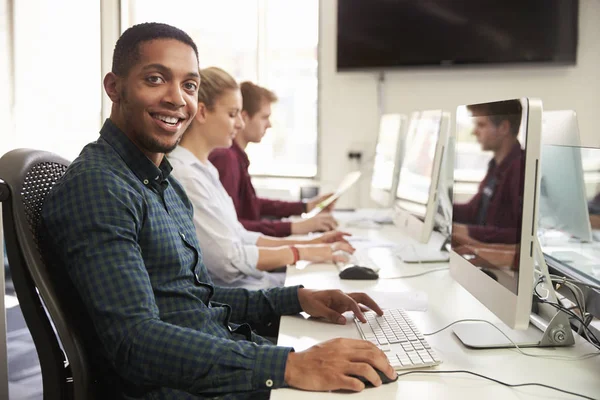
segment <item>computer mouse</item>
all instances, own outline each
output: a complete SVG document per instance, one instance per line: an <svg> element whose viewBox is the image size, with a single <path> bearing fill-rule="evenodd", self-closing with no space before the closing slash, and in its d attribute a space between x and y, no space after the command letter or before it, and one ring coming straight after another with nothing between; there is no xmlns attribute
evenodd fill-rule
<svg viewBox="0 0 600 400"><path fill-rule="evenodd" d="M375 370L379 376L382 382L382 384L386 384L394 382L398 380L398 376L397 375L395 379L390 379L386 374L379 370L375 368ZM362 376L355 375L351 375L352 377L357 379L364 383L366 387L373 387L373 385L369 380Z"/></svg>
<svg viewBox="0 0 600 400"><path fill-rule="evenodd" d="M339 276L341 279L356 280L374 280L380 278L377 272L370 268L356 265L351 265L340 271Z"/></svg>

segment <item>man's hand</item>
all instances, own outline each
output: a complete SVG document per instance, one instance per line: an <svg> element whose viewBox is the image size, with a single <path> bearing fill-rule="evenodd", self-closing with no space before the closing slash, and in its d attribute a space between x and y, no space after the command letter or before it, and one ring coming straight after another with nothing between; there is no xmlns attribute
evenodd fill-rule
<svg viewBox="0 0 600 400"><path fill-rule="evenodd" d="M363 376L377 387L383 383L376 372L375 368L383 372L391 379L396 379L396 373L389 363L384 353L373 344L367 341L361 340L338 338L321 343L301 352L291 352L288 356L285 372L285 381L289 386L305 390L316 391L344 390L361 391L366 387L362 382L349 375Z"/></svg>
<svg viewBox="0 0 600 400"><path fill-rule="evenodd" d="M338 224L334 217L330 213L326 212L322 212L313 217L298 221L292 222L291 230L293 234L305 234L315 232L325 232L330 231L336 228Z"/></svg>
<svg viewBox="0 0 600 400"><path fill-rule="evenodd" d="M306 208L307 212L309 212L313 209L320 203L324 201L328 198L334 194L332 193L328 193L323 195L315 197L306 202ZM337 200L332 203L326 207L325 206L324 211L331 211L334 207L335 204Z"/></svg>
<svg viewBox="0 0 600 400"><path fill-rule="evenodd" d="M345 325L346 319L341 313L348 311L352 311L361 322L365 323L366 320L359 303L374 311L379 315L383 315L383 311L371 297L364 293L360 292L346 294L339 290L311 290L303 288L298 290L298 298L303 311L316 318L320 317L325 318L334 323Z"/></svg>
<svg viewBox="0 0 600 400"><path fill-rule="evenodd" d="M351 234L346 232L340 231L330 231L323 234L315 238L308 241L307 243L314 244L320 244L340 242L344 242L348 243L345 237L347 236L351 236Z"/></svg>
<svg viewBox="0 0 600 400"><path fill-rule="evenodd" d="M299 250L299 259L314 262L344 262L344 263L349 261L345 254L341 252L335 253L339 250L351 254L356 250L347 242L336 242L331 244L320 244L298 245L294 246Z"/></svg>

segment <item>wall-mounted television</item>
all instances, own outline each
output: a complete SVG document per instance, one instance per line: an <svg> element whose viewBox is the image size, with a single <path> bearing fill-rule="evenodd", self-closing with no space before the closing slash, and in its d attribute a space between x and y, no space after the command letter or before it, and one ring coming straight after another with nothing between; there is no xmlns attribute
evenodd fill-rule
<svg viewBox="0 0 600 400"><path fill-rule="evenodd" d="M576 63L578 36L578 22L579 0L338 0L337 21L337 71L369 69L384 69L401 67L467 65L476 64L494 64L537 63L571 65Z"/></svg>

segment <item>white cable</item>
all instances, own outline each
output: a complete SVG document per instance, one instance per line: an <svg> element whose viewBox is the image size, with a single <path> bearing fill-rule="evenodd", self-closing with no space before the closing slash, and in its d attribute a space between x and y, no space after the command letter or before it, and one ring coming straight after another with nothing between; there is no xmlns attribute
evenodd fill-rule
<svg viewBox="0 0 600 400"><path fill-rule="evenodd" d="M557 279L563 281L579 284L592 288L599 290L600 290L600 286L575 280L575 279L568 278L556 275L551 275L549 276L553 279Z"/></svg>
<svg viewBox="0 0 600 400"><path fill-rule="evenodd" d="M416 277L428 274L430 273L449 269L449 267L441 267L437 268L427 269L426 271L414 274L408 275L399 276L387 277L380 277L380 279L402 279Z"/></svg>
<svg viewBox="0 0 600 400"><path fill-rule="evenodd" d="M517 350L523 355L531 357L549 359L569 361L574 361L581 360L593 357L600 355L600 352L592 353L585 354L581 356L571 357L573 356L547 355L538 355L524 352L514 341L499 328L495 325L488 321L479 319L461 319L453 322L440 329L433 332L427 333L423 333L423 336L429 336L434 335L454 325L459 323L472 322L483 322L493 327L501 333L515 348Z"/></svg>

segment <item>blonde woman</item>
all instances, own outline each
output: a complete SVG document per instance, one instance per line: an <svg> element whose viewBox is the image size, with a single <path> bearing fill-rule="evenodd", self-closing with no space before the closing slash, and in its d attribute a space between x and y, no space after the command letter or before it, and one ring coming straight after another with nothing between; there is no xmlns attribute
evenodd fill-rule
<svg viewBox="0 0 600 400"><path fill-rule="evenodd" d="M194 207L194 222L206 266L216 285L256 289L284 285L285 273L272 271L300 260L319 262L345 261L343 252L351 253L355 250L344 238L346 233L335 231L328 232L312 240L297 240L277 238L246 230L238 220L233 202L220 182L218 172L207 158L213 149L231 147L233 138L244 125L241 117L242 99L238 84L229 74L219 68L211 67L200 71L200 80L198 112L176 148L169 156L174 176L181 182Z"/></svg>

